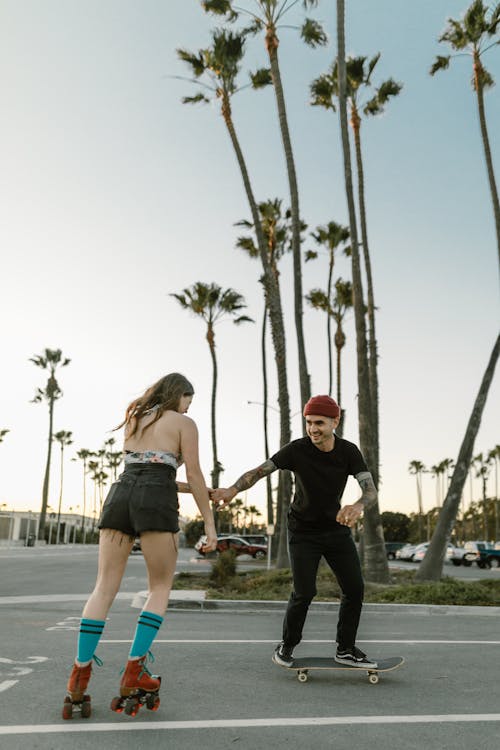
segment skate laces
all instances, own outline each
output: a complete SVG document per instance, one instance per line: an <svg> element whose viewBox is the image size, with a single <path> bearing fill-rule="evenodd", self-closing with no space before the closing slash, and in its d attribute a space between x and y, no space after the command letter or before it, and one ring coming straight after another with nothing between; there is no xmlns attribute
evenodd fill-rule
<svg viewBox="0 0 500 750"><path fill-rule="evenodd" d="M152 652L149 650L139 661L141 664L141 670L139 674L139 679L145 674L151 677L154 676L149 669L147 665L148 659L152 663L156 660Z"/></svg>
<svg viewBox="0 0 500 750"><path fill-rule="evenodd" d="M103 662L98 656L94 655L92 656L93 660L98 667L102 667L103 666Z"/></svg>

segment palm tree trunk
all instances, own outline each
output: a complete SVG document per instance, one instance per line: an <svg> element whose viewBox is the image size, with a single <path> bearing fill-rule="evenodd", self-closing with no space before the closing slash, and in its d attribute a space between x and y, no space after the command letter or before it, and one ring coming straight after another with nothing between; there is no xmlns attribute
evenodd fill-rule
<svg viewBox="0 0 500 750"><path fill-rule="evenodd" d="M290 442L291 436L289 395L286 364L286 342L279 284L274 277L268 256L257 203L254 196L245 160L236 133L232 119L229 99L225 96L222 103L222 113L236 156L240 170L255 229L257 242L264 273L265 302L269 313L277 373L278 389L278 400L280 412L280 447ZM283 522L290 504L292 487L290 478L284 485L283 490L278 496L278 507L276 521L276 534L278 541L277 567L288 567L288 556L286 546L286 526Z"/></svg>
<svg viewBox="0 0 500 750"><path fill-rule="evenodd" d="M341 379L341 356L342 348L338 346L336 348L336 361L337 383L337 403L339 404L341 412L339 424L335 431L338 436L341 437L343 436L344 425L345 415L345 411L342 407L341 392L342 394Z"/></svg>
<svg viewBox="0 0 500 750"><path fill-rule="evenodd" d="M372 425L366 337L364 307L354 199L347 118L345 44L344 21L345 12L344 0L337 0L337 27L339 90L339 106L344 164L345 187L348 206L352 252L353 303L355 315L358 383L358 412L360 443L361 450L367 462L369 470L373 472L374 481L377 482L377 456ZM366 578L378 582L389 582L389 573L379 508L377 503L364 512L364 556Z"/></svg>
<svg viewBox="0 0 500 750"><path fill-rule="evenodd" d="M288 124L285 101L277 53L278 41L274 30L270 30L266 36L266 45L269 56L271 72L277 105L280 129L284 149L289 185L292 221L292 244L294 279L294 309L298 351L300 392L302 404L306 403L311 396L310 381L307 364L303 328L303 300L301 262L301 245L300 228L301 224L298 187L294 160Z"/></svg>
<svg viewBox="0 0 500 750"><path fill-rule="evenodd" d="M262 324L261 345L263 380L263 417L264 439L264 448L266 461L269 457L268 428L268 394L267 371L266 340L267 316L268 316L267 305L265 304ZM271 476L267 474L266 479L267 505L267 521L268 525L274 525L274 517L272 497L272 489Z"/></svg>
<svg viewBox="0 0 500 750"><path fill-rule="evenodd" d="M207 339L209 346L212 363L212 381L211 404L211 436L212 444L213 466L211 476L212 486L215 490L219 485L220 467L217 450L216 423L216 402L217 380L218 375L215 348L214 332L210 323L207 332Z"/></svg>
<svg viewBox="0 0 500 750"><path fill-rule="evenodd" d="M43 540L45 533L45 528L46 514L48 503L49 483L50 477L51 457L53 437L53 416L55 399L51 398L49 402L49 424L48 445L46 465L42 493L42 504L41 508L38 532L38 539Z"/></svg>
<svg viewBox="0 0 500 750"><path fill-rule="evenodd" d="M328 394L331 398L333 387L332 339L331 334L331 312L330 308L331 304L332 282L333 277L334 255L333 251L330 251L329 268L327 287L327 301L328 305L327 314L327 331L328 353L329 381L329 387Z"/></svg>
<svg viewBox="0 0 500 750"><path fill-rule="evenodd" d="M484 103L484 94L483 85L481 81L481 75L482 65L477 51L474 51L474 66L475 86L477 95L479 119L486 163L491 196L493 207L496 231L499 262L500 269L500 206L493 165L486 122Z"/></svg>
<svg viewBox="0 0 500 750"><path fill-rule="evenodd" d="M456 463L448 491L429 547L416 575L416 579L420 581L429 580L440 580L446 548L452 532L460 505L460 501L467 476L474 447L474 443L479 429L490 386L493 378L500 351L500 334L496 340L474 405Z"/></svg>
<svg viewBox="0 0 500 750"><path fill-rule="evenodd" d="M372 431L375 442L373 447L375 460L375 466L374 479L377 487L379 483L380 460L379 451L379 413L378 390L378 365L377 344L375 328L375 308L373 282L369 249L366 217L364 179L364 174L360 138L360 121L356 111L353 115L353 127L358 179L358 197L362 243L367 285L367 304L369 351L368 370L369 374L370 396L372 412Z"/></svg>
<svg viewBox="0 0 500 750"><path fill-rule="evenodd" d="M60 524L61 511L63 492L63 462L64 446L61 442L61 458L60 481L60 490L58 506L57 526L56 535L56 545L59 544Z"/></svg>

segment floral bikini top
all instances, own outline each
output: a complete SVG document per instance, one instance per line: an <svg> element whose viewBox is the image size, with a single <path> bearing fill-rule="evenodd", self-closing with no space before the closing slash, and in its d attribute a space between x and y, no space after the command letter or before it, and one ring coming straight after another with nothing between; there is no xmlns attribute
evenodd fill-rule
<svg viewBox="0 0 500 750"><path fill-rule="evenodd" d="M184 462L181 454L175 454L169 451L156 450L136 451L124 450L124 465L135 463L152 463L169 465L176 469ZM146 414L152 413L159 408L158 404L147 411Z"/></svg>
<svg viewBox="0 0 500 750"><path fill-rule="evenodd" d="M169 465L176 469L183 463L182 454L177 455L171 452L158 450L134 451L126 450L124 452L124 461L125 465L135 463L152 463Z"/></svg>

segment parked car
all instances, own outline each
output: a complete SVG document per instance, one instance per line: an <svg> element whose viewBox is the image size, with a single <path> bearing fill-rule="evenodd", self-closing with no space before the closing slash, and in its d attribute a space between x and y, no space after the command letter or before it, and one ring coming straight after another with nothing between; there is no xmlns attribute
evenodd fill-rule
<svg viewBox="0 0 500 750"><path fill-rule="evenodd" d="M465 548L471 552L475 552L476 556L475 560L478 566L482 568L500 567L500 543L492 543L485 541L470 541L465 543Z"/></svg>
<svg viewBox="0 0 500 750"><path fill-rule="evenodd" d="M425 556L426 553L429 546L429 542L425 542L416 546L413 551L411 559L412 562L421 562Z"/></svg>
<svg viewBox="0 0 500 750"><path fill-rule="evenodd" d="M405 546L405 542L385 542L386 555L388 560L394 560L397 555L397 551L401 549Z"/></svg>
<svg viewBox="0 0 500 750"><path fill-rule="evenodd" d="M400 549L396 551L396 559L404 561L411 561L417 545L410 544L406 544Z"/></svg>
<svg viewBox="0 0 500 750"><path fill-rule="evenodd" d="M246 554L256 559L261 559L267 556L267 544L261 544L251 543L245 539L235 536L224 535L218 537L216 552L220 553L229 549L233 550L237 556ZM202 557L206 554L202 548L206 541L206 536L204 535L195 543L195 548Z"/></svg>
<svg viewBox="0 0 500 750"><path fill-rule="evenodd" d="M473 562L477 560L479 556L478 552L467 548L466 546L462 547L449 544L446 554L446 561L451 562L454 566L458 566L462 565L469 568Z"/></svg>
<svg viewBox="0 0 500 750"><path fill-rule="evenodd" d="M140 537L137 537L134 542L132 547L131 552L142 552Z"/></svg>

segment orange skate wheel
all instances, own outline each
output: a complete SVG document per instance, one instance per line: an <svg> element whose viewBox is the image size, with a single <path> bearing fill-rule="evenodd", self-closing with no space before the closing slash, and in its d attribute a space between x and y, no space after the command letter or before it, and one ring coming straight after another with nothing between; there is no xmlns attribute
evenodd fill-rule
<svg viewBox="0 0 500 750"><path fill-rule="evenodd" d="M121 713L123 712L123 705L122 698L118 696L119 697L114 697L111 702L110 707L114 712Z"/></svg>

